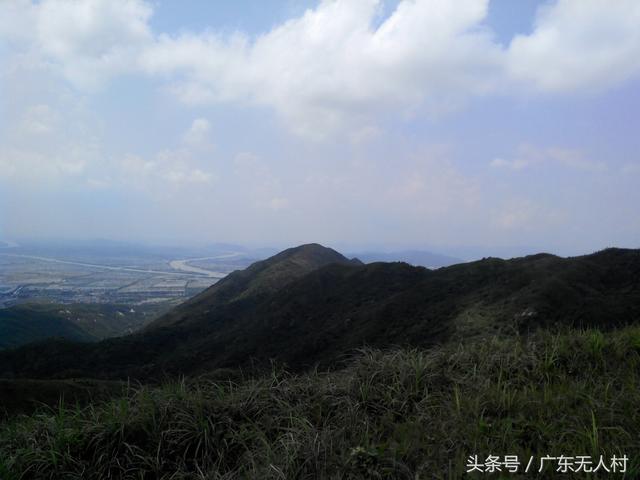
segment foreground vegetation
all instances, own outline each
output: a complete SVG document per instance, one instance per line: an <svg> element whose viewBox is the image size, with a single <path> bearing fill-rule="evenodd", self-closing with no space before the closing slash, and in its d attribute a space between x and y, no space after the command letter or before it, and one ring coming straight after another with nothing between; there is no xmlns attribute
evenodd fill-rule
<svg viewBox="0 0 640 480"><path fill-rule="evenodd" d="M595 458L627 455L630 459L625 478L640 478L640 327L629 327L614 331L568 330L556 334L544 330L526 337L495 338L467 344L450 344L430 350L361 351L344 370L326 373L317 371L295 376L275 367L270 374L253 378L236 371L216 372L196 380L167 383L160 387L131 387L125 396L89 406L46 409L29 416L17 416L0 427L0 478L119 478L214 479L251 478L272 479L305 478L464 478L469 455L517 455L526 462L531 455L590 455ZM557 478L551 470L541 474L508 478ZM611 478L605 473L595 473L587 478Z"/></svg>

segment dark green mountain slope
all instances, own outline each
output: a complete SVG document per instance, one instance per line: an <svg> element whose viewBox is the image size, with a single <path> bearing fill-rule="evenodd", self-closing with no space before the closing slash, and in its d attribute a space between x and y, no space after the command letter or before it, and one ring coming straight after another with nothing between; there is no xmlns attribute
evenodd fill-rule
<svg viewBox="0 0 640 480"><path fill-rule="evenodd" d="M191 374L219 367L268 364L271 359L287 362L291 367L301 369L319 362L329 364L339 361L342 354L365 344L372 346L408 345L427 346L457 338L533 331L541 327L565 326L610 328L639 321L640 317L640 251L612 249L585 256L566 259L544 254L505 261L491 258L432 271L399 263L379 263L359 265L343 260L298 276L295 280L269 283L268 277L260 277L266 265L278 272L277 256L235 278L182 306L165 326L160 325L139 334L89 345L54 342L0 354L0 376L55 377L86 376L109 378L130 376L144 379L169 374ZM312 252L322 253L321 247L315 245Z"/></svg>
<svg viewBox="0 0 640 480"><path fill-rule="evenodd" d="M80 341L92 341L97 339L63 315L33 306L26 305L0 309L0 349L9 348L52 337L60 337Z"/></svg>
<svg viewBox="0 0 640 480"><path fill-rule="evenodd" d="M508 261L493 259L455 266L434 272L400 263L380 263L357 267L332 265L311 273L259 303L229 305L214 312L190 311L192 329L199 332L197 340L179 354L184 366L195 369L200 365L228 366L246 363L248 357L254 357L257 361L277 358L295 366L310 365L318 361L330 363L342 353L365 344L382 347L394 344L426 346L453 338L531 331L540 327L563 326L608 328L640 320L640 251L611 250L580 258L565 259L543 254Z"/></svg>
<svg viewBox="0 0 640 480"><path fill-rule="evenodd" d="M0 350L50 338L58 337L81 341L94 341L129 334L140 329L146 323L164 313L170 308L169 304L128 305L118 304L62 304L43 302L32 302L0 310Z"/></svg>
<svg viewBox="0 0 640 480"><path fill-rule="evenodd" d="M238 301L242 301L255 303L303 276L317 269L329 264L360 265L360 261L356 259L350 260L334 250L317 244L308 244L285 250L265 260L254 263L248 269L235 271L200 294L150 324L148 330L180 323L185 324L192 323L192 315L194 311L205 312L210 312L224 305Z"/></svg>

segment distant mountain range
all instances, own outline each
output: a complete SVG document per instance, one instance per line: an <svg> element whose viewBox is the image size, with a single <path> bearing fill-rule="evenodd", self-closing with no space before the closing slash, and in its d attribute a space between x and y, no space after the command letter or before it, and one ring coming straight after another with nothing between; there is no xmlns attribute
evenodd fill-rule
<svg viewBox="0 0 640 480"><path fill-rule="evenodd" d="M403 250L394 252L370 252L354 253L349 255L357 258L365 263L384 262L404 262L414 266L422 266L428 268L438 268L464 262L459 258L439 254L427 251L417 250Z"/></svg>
<svg viewBox="0 0 640 480"><path fill-rule="evenodd" d="M432 270L401 263L376 263L365 265L315 243L290 249L235 273L159 319L140 333L90 344L65 341L50 341L0 353L0 377L33 377L153 378L171 374L191 374L222 367L267 365L273 360L284 362L294 369L302 369L316 364L329 365L339 362L342 355L363 345L382 347L397 345L428 346L460 337L525 333L541 327L558 325L607 328L637 321L640 317L640 250L610 249L582 257L564 258L541 254L506 261L493 258Z"/></svg>

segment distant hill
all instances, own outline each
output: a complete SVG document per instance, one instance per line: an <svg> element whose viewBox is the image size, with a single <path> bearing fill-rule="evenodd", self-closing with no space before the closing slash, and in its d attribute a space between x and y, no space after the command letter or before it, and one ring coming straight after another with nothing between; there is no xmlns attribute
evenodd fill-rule
<svg viewBox="0 0 640 480"><path fill-rule="evenodd" d="M159 327L180 323L190 323L193 318L193 309L203 312L209 312L230 303L241 301L254 303L291 283L297 279L311 272L329 264L360 265L360 261L356 259L350 260L334 250L317 244L309 244L285 250L265 260L259 261L244 270L235 271L195 297L181 305L166 315L148 325L147 330Z"/></svg>
<svg viewBox="0 0 640 480"><path fill-rule="evenodd" d="M100 303L84 304L80 303L68 304L42 303L30 304L31 308L35 308L65 317L81 328L94 338L102 339L127 335L139 330L149 323L175 306L178 301L141 304L132 305L112 303Z"/></svg>
<svg viewBox="0 0 640 480"><path fill-rule="evenodd" d="M133 333L150 321L166 311L170 306L169 304L128 305L116 304L61 304L40 302L22 304L0 310L0 350L50 338L61 338L80 341L94 341Z"/></svg>
<svg viewBox="0 0 640 480"><path fill-rule="evenodd" d="M288 250L236 273L170 313L141 333L91 344L52 342L0 354L0 376L52 377L149 378L172 374L192 374L220 367L268 365L271 359L284 362L295 369L303 369L318 363L325 365L339 363L343 354L364 345L384 348L393 345L411 345L426 347L459 338L522 334L549 327L592 327L606 329L640 321L640 250L609 249L582 257L564 258L543 254L508 260L490 258L431 271L403 263L375 263L364 266L318 244Z"/></svg>
<svg viewBox="0 0 640 480"><path fill-rule="evenodd" d="M416 266L421 266L429 268L438 268L464 262L459 258L439 254L427 251L415 250L404 250L395 252L367 252L350 254L365 263L384 262L404 262Z"/></svg>
<svg viewBox="0 0 640 480"><path fill-rule="evenodd" d="M94 341L98 339L90 334L62 315L27 306L16 306L0 310L0 349L14 347L42 340L53 337L57 337L80 341Z"/></svg>

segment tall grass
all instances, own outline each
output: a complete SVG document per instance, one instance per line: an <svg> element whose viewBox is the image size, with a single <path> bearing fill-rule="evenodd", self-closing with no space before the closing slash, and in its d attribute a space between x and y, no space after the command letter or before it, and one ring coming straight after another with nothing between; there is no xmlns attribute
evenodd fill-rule
<svg viewBox="0 0 640 480"><path fill-rule="evenodd" d="M81 408L60 407L13 419L0 428L0 479L28 478L225 479L303 479L307 478L352 479L359 478L444 479L465 477L467 456L514 455L526 458L532 455L628 455L631 459L626 478L640 478L640 329L632 327L612 332L569 330L559 333L540 332L527 337L491 338L467 344L452 344L431 350L401 349L390 351L362 350L345 370L292 375L275 367L270 375L223 381L201 379L174 381L157 388L138 386L121 398ZM535 478L556 478L550 470ZM587 478L606 478L600 474L592 474Z"/></svg>

